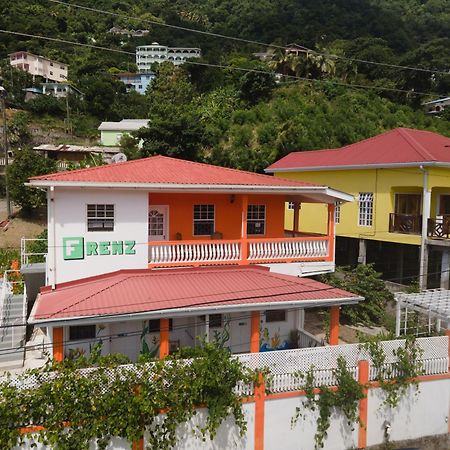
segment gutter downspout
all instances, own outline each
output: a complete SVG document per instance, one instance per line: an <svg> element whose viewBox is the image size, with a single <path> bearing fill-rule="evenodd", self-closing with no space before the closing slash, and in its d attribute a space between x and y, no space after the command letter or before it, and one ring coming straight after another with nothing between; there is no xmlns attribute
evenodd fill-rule
<svg viewBox="0 0 450 450"><path fill-rule="evenodd" d="M49 219L49 230L48 239L49 255L51 255L50 260L48 271L48 281L53 291L55 289L56 279L56 253L55 230L55 207L54 190L54 186L51 186L49 190L48 199L49 203L48 207Z"/></svg>
<svg viewBox="0 0 450 450"><path fill-rule="evenodd" d="M428 220L430 216L431 206L431 191L428 187L428 171L421 165L419 168L423 175L423 189L422 212L422 226L421 239L420 258L419 281L419 286L421 290L425 290L427 286L428 270L428 253L426 245Z"/></svg>

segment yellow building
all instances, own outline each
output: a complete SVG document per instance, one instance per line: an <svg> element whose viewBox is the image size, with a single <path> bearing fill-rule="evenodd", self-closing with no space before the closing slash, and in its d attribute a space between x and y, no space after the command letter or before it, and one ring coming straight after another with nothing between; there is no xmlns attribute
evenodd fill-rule
<svg viewBox="0 0 450 450"><path fill-rule="evenodd" d="M283 177L329 185L336 189L353 194L355 201L336 208L336 260L337 264L374 263L386 278L406 283L418 278L424 288L428 284L449 288L450 218L450 138L431 132L402 128L399 128L342 148L291 153L268 167L266 171ZM320 231L317 227L318 217L325 214L322 206L310 204L299 205L289 203L285 226L287 230L293 229L295 208L301 208L302 212L298 232Z"/></svg>

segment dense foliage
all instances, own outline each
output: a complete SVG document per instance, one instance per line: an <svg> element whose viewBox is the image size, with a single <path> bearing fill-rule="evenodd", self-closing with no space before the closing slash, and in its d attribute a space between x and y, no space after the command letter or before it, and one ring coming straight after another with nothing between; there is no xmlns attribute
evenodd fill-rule
<svg viewBox="0 0 450 450"><path fill-rule="evenodd" d="M25 149L16 149L15 153L14 162L8 168L8 182L11 199L13 202L23 208L24 213L29 213L34 209L45 204L46 198L46 194L41 190L29 187L25 185L29 178L36 175L51 173L56 171L56 164L54 160L47 158L43 158L38 154L32 151Z"/></svg>
<svg viewBox="0 0 450 450"><path fill-rule="evenodd" d="M148 430L148 449L169 449L174 447L177 438L176 431L178 425L188 421L197 414L199 407L207 408L208 413L204 421L194 428L195 433L200 439L213 438L222 422L231 415L243 436L246 431L246 424L239 396L233 392L238 382L248 383L256 380L256 375L246 368L226 350L215 344L204 344L202 354L190 361L181 359L178 354L149 363L139 363L131 367L118 365L126 362L123 356L113 355L101 358L98 346L89 357L50 363L42 368L28 371L18 378L22 380L34 379L37 385L19 390L6 380L0 384L0 448L11 448L30 434L20 432L18 428L32 424L45 427L32 433L34 442L46 443L61 450L88 449L90 440L96 441L99 449L106 449L111 437L118 436L133 442L143 437L144 430ZM93 366L97 367L82 375L78 369Z"/></svg>
<svg viewBox="0 0 450 450"><path fill-rule="evenodd" d="M381 274L375 271L372 264L366 265L359 265L353 269L348 270L338 269L336 273L323 275L321 276L321 280L328 284L354 293L364 297L365 300L355 305L347 305L342 307L342 314L343 318L354 324L362 323L370 325L375 324L383 324L387 302L393 299L393 295L387 289L384 282L381 278Z"/></svg>
<svg viewBox="0 0 450 450"><path fill-rule="evenodd" d="M348 144L398 126L406 126L427 129L450 135L448 114L441 117L425 117L420 103L429 98L448 95L450 76L364 63L369 60L384 64L415 66L446 72L450 68L449 42L449 0L285 0L255 3L248 0L211 0L171 1L165 0L77 1L82 5L112 12L119 16L78 9L46 0L4 0L0 6L0 28L26 33L43 35L101 46L126 52L111 52L33 38L0 34L0 59L17 50L26 50L63 61L70 65L69 78L83 93L83 98L70 97L68 104L44 97L24 104L24 87L30 87L31 77L4 64L0 67L10 106L26 108L40 121L45 113L63 120L68 105L75 135L93 136L100 121L127 118L151 118L150 126L139 134L145 145L141 153L131 152L132 158L159 153L259 171L279 157L293 150L308 150ZM125 91L125 86L113 75L119 71L135 71L134 48L154 41L167 45L201 47L203 56L199 63L221 65L227 68L188 64L178 69L163 67L155 68L159 77L144 96ZM252 44L163 27L158 22L260 41L265 45ZM294 42L316 50L298 56L286 55L283 49L266 45L284 46ZM131 29L148 29L149 35L142 37L108 32L113 26ZM353 90L338 83L406 90L409 94L380 90ZM274 72L311 79L300 82L285 77L275 83ZM265 61L257 60L252 53L267 51L272 55ZM431 96L414 95L418 92L428 92Z"/></svg>

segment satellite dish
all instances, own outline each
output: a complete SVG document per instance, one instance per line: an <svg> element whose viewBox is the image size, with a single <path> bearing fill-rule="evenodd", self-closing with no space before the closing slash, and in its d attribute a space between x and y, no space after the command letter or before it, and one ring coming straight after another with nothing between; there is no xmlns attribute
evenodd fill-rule
<svg viewBox="0 0 450 450"><path fill-rule="evenodd" d="M113 155L111 159L111 162L114 163L126 162L127 160L127 158L125 154L123 153L118 153L114 155Z"/></svg>

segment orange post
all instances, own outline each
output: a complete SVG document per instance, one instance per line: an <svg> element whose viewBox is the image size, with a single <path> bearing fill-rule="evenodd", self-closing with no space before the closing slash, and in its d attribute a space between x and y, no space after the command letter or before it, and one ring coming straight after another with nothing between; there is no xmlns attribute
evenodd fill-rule
<svg viewBox="0 0 450 450"><path fill-rule="evenodd" d="M132 446L132 450L144 450L144 441L142 438L137 441L133 442Z"/></svg>
<svg viewBox="0 0 450 450"><path fill-rule="evenodd" d="M166 357L169 353L169 319L162 319L164 318L160 319L160 359L162 359Z"/></svg>
<svg viewBox="0 0 450 450"><path fill-rule="evenodd" d="M255 450L264 450L264 433L265 399L265 388L263 375L259 373L259 377L258 381L259 385L254 387L255 407L255 433L254 437L255 445Z"/></svg>
<svg viewBox="0 0 450 450"><path fill-rule="evenodd" d="M332 306L330 309L330 331L329 344L332 345L338 345L339 333L339 306Z"/></svg>
<svg viewBox="0 0 450 450"><path fill-rule="evenodd" d="M359 405L359 414L360 424L358 434L358 448L362 449L366 448L367 444L367 431L368 409L368 397L367 399L368 392L369 370L369 365L368 361L364 360L358 362L358 380L359 384L363 387L364 398L360 400Z"/></svg>
<svg viewBox="0 0 450 450"><path fill-rule="evenodd" d="M53 357L55 361L62 362L64 358L64 334L63 327L57 327L53 328Z"/></svg>
<svg viewBox="0 0 450 450"><path fill-rule="evenodd" d="M329 241L329 251L328 260L330 261L334 261L335 236L335 205L333 204L328 204L328 220L327 233Z"/></svg>
<svg viewBox="0 0 450 450"><path fill-rule="evenodd" d="M247 222L248 200L248 195L242 195L242 219L241 242L242 247L241 254L241 259L240 264L245 266L248 262L248 251L247 228Z"/></svg>
<svg viewBox="0 0 450 450"><path fill-rule="evenodd" d="M251 353L255 353L259 352L260 346L260 311L252 311L251 314L251 328L250 347L250 351Z"/></svg>

